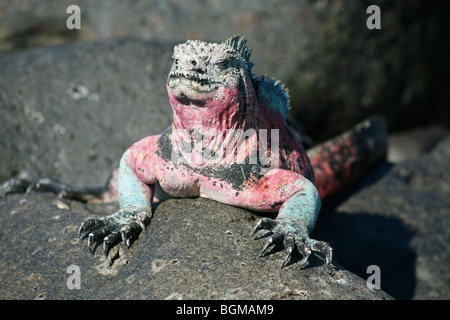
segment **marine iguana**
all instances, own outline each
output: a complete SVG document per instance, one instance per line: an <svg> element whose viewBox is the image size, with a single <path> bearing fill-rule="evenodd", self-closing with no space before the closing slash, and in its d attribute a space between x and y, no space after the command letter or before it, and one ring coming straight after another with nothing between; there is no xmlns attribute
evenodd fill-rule
<svg viewBox="0 0 450 320"><path fill-rule="evenodd" d="M120 210L110 216L86 219L79 228L79 236L86 234L90 251L96 242L102 241L105 254L121 240L129 247L130 237L146 228L152 217L152 204L173 197L202 197L257 212L277 212L276 218L263 218L257 223L252 234L264 229L273 233L261 250L260 257L271 244L283 242L286 252L282 267L286 264L296 247L303 257L299 264L300 269L306 264L312 251L321 252L326 258L326 265L332 262L332 247L326 242L313 239L309 236L314 227L321 207L322 201L356 179L371 165L385 156L387 140L385 121L379 117L370 118L344 133L307 151L286 122L290 104L288 90L280 81L269 77L256 75L252 72L251 51L241 35L236 35L221 43L209 43L193 39L174 47L173 63L166 85L173 114L173 124L161 134L147 137L133 144L122 156L119 167L113 172L105 185L97 188L76 188L49 178L44 178L34 182L16 178L12 178L0 186L0 195L12 192L51 191L63 197L87 201L119 201Z"/></svg>

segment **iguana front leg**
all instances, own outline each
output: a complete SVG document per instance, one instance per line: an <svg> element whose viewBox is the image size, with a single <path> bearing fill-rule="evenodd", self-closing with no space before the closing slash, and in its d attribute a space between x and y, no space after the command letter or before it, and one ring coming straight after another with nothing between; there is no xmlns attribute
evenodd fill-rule
<svg viewBox="0 0 450 320"><path fill-rule="evenodd" d="M331 263L332 257L332 248L327 242L311 239L309 235L314 227L321 208L321 199L317 189L311 181L300 174L289 170L281 169L273 169L259 177L252 175L240 186L227 184L226 181L211 179L207 177L202 180L201 196L224 203L258 212L278 212L276 219L264 218L258 222L252 233L253 235L260 230L269 230L272 234L264 246L260 254L261 256L268 247L278 242L283 242L287 253L281 267L286 264L295 248L304 256L299 267L305 266L312 251L316 251L325 255L327 264Z"/></svg>
<svg viewBox="0 0 450 320"><path fill-rule="evenodd" d="M103 249L106 255L113 246L122 240L128 248L130 244L129 238L143 230L149 223L152 216L152 204L156 179L149 171L147 174L147 179L145 182L135 173L136 144L125 152L120 161L119 172L118 194L120 207L119 211L109 216L94 218L87 218L81 225L79 229L79 237L83 234L87 233L89 249L93 252L93 247L96 242L103 240ZM158 139L155 136L147 138L147 140Z"/></svg>
<svg viewBox="0 0 450 320"><path fill-rule="evenodd" d="M305 178L299 180L295 183L303 184L302 188L291 196L281 207L278 215L276 219L265 218L259 221L252 233L253 234L262 229L271 231L273 233L266 243L261 251L260 256L262 256L268 247L278 242L283 241L286 252L286 255L281 266L282 267L286 264L295 248L302 254L303 258L298 268L303 268L313 250L322 253L326 258L326 265L330 264L332 260L332 247L326 242L312 239L308 236L312 231L316 222L321 206L321 200L315 185Z"/></svg>

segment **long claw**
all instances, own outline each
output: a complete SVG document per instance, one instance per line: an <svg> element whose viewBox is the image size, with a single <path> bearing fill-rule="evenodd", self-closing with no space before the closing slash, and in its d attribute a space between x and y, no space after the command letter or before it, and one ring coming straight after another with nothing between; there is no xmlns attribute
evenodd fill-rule
<svg viewBox="0 0 450 320"><path fill-rule="evenodd" d="M284 267L291 256L292 253L294 248L295 248L295 243L294 236L290 233L289 233L284 237L284 241L285 249L287 253L280 267L280 269Z"/></svg>
<svg viewBox="0 0 450 320"><path fill-rule="evenodd" d="M144 222L142 220L138 220L138 222L140 226L140 227L144 233L145 231L146 233L146 228Z"/></svg>
<svg viewBox="0 0 450 320"><path fill-rule="evenodd" d="M130 240L131 236L132 236L139 231L141 227L140 223L134 221L122 227L120 232L121 232L122 239L126 247L129 248L130 246Z"/></svg>
<svg viewBox="0 0 450 320"><path fill-rule="evenodd" d="M103 240L102 248L106 258L107 256L108 258L109 251L111 247L108 245L109 241L109 237L105 237L104 242Z"/></svg>
<svg viewBox="0 0 450 320"><path fill-rule="evenodd" d="M94 250L93 245L98 241L102 239L103 239L115 231L116 225L112 224L109 224L102 227L99 229L95 229L89 233L88 238L88 247L91 253L94 254Z"/></svg>
<svg viewBox="0 0 450 320"><path fill-rule="evenodd" d="M292 252L292 249L290 248L285 250L287 251L287 253L280 267L281 270L284 267L291 256Z"/></svg>
<svg viewBox="0 0 450 320"><path fill-rule="evenodd" d="M326 257L326 264L329 265L330 265L332 260L333 250L330 246L327 254Z"/></svg>
<svg viewBox="0 0 450 320"><path fill-rule="evenodd" d="M105 226L106 224L104 220L97 218L87 218L81 225L78 231L78 237L81 238L81 234L85 232L88 232L95 229L98 229Z"/></svg>
<svg viewBox="0 0 450 320"><path fill-rule="evenodd" d="M323 241L318 241L313 239L309 239L309 244L312 250L322 253L326 258L326 264L328 265L331 263L332 259L332 248L327 242Z"/></svg>
<svg viewBox="0 0 450 320"><path fill-rule="evenodd" d="M140 212L139 211L137 221L139 224L142 231L146 232L146 225L148 225L150 221L150 219L152 215L148 210L145 210Z"/></svg>
<svg viewBox="0 0 450 320"><path fill-rule="evenodd" d="M129 237L128 239L124 230L122 230L120 231L122 240L125 246L129 249L130 245L130 242Z"/></svg>
<svg viewBox="0 0 450 320"><path fill-rule="evenodd" d="M268 247L274 244L282 238L282 234L273 234L268 240L262 249L259 255L259 257L262 257L264 253Z"/></svg>
<svg viewBox="0 0 450 320"><path fill-rule="evenodd" d="M88 240L87 245L91 254L94 254L93 248L92 247L94 235L95 234L91 233L88 236Z"/></svg>
<svg viewBox="0 0 450 320"><path fill-rule="evenodd" d="M263 218L265 219L260 220L252 231L252 235L256 234L259 230L263 230L263 229L267 230L271 230L276 226L276 222L272 219L268 218Z"/></svg>
<svg viewBox="0 0 450 320"><path fill-rule="evenodd" d="M111 248L119 241L120 241L121 236L120 232L116 230L103 239L103 243L102 247L105 255L107 257Z"/></svg>
<svg viewBox="0 0 450 320"><path fill-rule="evenodd" d="M259 231L260 229L261 221L259 221L255 227L253 229L251 233L252 236L256 234L258 230Z"/></svg>
<svg viewBox="0 0 450 320"><path fill-rule="evenodd" d="M262 249L259 254L259 257L263 257L264 255L265 250L272 244L272 242L271 237L266 243Z"/></svg>
<svg viewBox="0 0 450 320"><path fill-rule="evenodd" d="M306 264L309 259L309 258L311 254L311 250L307 250L307 251L303 253L303 258L300 263L299 268L300 269L302 269Z"/></svg>

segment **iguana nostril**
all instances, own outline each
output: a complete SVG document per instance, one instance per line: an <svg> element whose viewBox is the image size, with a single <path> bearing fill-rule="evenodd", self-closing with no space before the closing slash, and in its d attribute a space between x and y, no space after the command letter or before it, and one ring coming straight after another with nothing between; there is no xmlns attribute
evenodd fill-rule
<svg viewBox="0 0 450 320"><path fill-rule="evenodd" d="M192 66L196 66L197 64L198 63L194 60L191 61Z"/></svg>

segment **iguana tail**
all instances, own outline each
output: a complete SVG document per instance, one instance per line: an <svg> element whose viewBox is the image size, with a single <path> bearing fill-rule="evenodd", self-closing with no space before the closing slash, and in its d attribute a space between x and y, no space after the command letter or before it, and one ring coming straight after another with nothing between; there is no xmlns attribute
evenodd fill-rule
<svg viewBox="0 0 450 320"><path fill-rule="evenodd" d="M385 158L387 150L387 128L385 120L379 116L373 116L360 123L351 129L339 135L308 150L307 152L314 170L316 186L322 199L325 199L334 194L360 177L367 169L377 162Z"/></svg>

